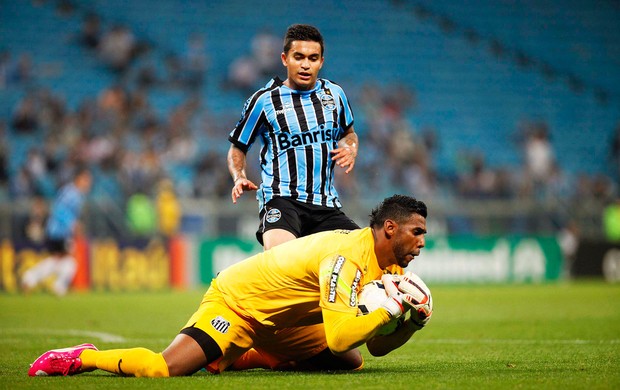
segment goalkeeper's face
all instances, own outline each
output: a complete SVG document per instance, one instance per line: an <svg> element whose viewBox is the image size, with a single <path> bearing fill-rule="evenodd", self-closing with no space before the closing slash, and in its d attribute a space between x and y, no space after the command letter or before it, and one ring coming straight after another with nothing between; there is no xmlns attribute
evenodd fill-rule
<svg viewBox="0 0 620 390"><path fill-rule="evenodd" d="M413 214L407 221L398 225L393 238L392 247L397 264L401 267L406 268L413 259L420 254L421 250L425 245L426 223L426 219L418 214Z"/></svg>
<svg viewBox="0 0 620 390"><path fill-rule="evenodd" d="M283 65L287 68L287 80L283 83L287 86L295 90L311 90L315 85L319 71L323 64L323 57L320 43L312 41L301 41L297 40L292 42L291 47L288 52L281 55Z"/></svg>

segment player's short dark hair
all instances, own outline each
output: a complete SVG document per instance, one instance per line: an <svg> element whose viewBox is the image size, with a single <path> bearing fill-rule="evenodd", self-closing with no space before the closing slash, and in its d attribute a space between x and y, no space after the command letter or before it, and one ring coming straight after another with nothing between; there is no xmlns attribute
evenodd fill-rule
<svg viewBox="0 0 620 390"><path fill-rule="evenodd" d="M390 219L400 223L410 218L412 214L418 214L425 218L427 217L427 208L425 203L412 197L404 195L394 195L383 200L370 214L370 226L381 226L388 219Z"/></svg>
<svg viewBox="0 0 620 390"><path fill-rule="evenodd" d="M322 36L319 30L315 27L310 25L304 24L296 24L289 26L286 32L284 40L284 46L283 51L287 54L291 47L293 41L306 41L319 42L321 49L321 57L324 53L324 41Z"/></svg>

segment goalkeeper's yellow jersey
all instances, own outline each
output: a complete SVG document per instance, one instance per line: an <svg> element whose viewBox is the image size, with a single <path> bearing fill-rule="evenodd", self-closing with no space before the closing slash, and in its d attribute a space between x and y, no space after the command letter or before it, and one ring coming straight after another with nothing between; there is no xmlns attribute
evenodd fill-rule
<svg viewBox="0 0 620 390"><path fill-rule="evenodd" d="M374 240L370 227L353 231L341 230L323 232L296 239L279 245L267 251L258 254L227 268L218 275L215 281L227 304L241 316L257 321L264 326L280 328L314 324L323 322L321 309L357 315L357 295L361 286L372 280L380 279L384 271L380 269L374 250ZM391 274L401 268L396 266L396 270L390 267Z"/></svg>

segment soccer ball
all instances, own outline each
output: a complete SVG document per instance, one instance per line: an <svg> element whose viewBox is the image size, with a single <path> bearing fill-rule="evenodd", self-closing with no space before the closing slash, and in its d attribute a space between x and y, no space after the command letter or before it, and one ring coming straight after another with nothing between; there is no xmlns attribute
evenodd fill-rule
<svg viewBox="0 0 620 390"><path fill-rule="evenodd" d="M385 288L381 280L373 280L362 287L361 291L358 295L358 316L366 315L379 308L386 299L387 295ZM394 332L402 321L396 318L384 325L377 331L376 335L387 335Z"/></svg>

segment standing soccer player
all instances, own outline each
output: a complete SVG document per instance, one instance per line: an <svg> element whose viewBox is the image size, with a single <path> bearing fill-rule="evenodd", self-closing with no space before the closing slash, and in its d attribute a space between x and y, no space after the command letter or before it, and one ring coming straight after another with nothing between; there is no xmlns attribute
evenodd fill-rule
<svg viewBox="0 0 620 390"><path fill-rule="evenodd" d="M45 245L50 255L25 272L22 279L22 286L25 291L31 290L53 274L56 278L51 288L55 294L61 296L66 294L76 273L77 267L75 260L70 253L70 242L74 235L78 220L86 194L90 191L92 184L92 176L89 170L85 168L80 168L76 172L72 181L61 188L52 204L50 214L46 226L46 236Z"/></svg>
<svg viewBox="0 0 620 390"><path fill-rule="evenodd" d="M324 40L318 29L310 25L296 24L289 27L285 35L281 60L287 71L287 78L283 81L276 77L246 100L241 117L229 137L228 167L234 182L232 193L233 204L246 191L258 190L259 212L259 227L255 236L266 250L285 242L314 233L337 229L358 230L358 225L343 213L334 182L334 171L336 163L350 173L354 166L359 144L353 125L353 114L346 95L340 86L318 76L324 61ZM358 369L363 363L361 355L356 349L336 357L326 348L304 364L312 367L330 369ZM260 188L246 177L246 153L258 137L263 145L260 152L261 180ZM255 353L252 349L234 365L235 369L282 366L284 359ZM289 329L279 335L284 339L301 339L312 333L325 334L321 324L301 329Z"/></svg>
<svg viewBox="0 0 620 390"><path fill-rule="evenodd" d="M281 61L287 69L287 79L283 81L276 77L246 101L241 118L228 138L232 144L228 153L228 167L234 182L232 193L233 204L246 191L258 190L260 224L256 237L266 250L286 241L317 232L338 229L356 229L360 227L340 210L342 206L334 185L334 170L336 164L349 172L353 169L358 149L358 138L353 126L353 114L346 95L340 86L326 79L317 78L324 61L324 46L322 34L314 26L297 24L289 27L285 36ZM260 188L246 177L246 153L258 137L263 145L260 152L261 181Z"/></svg>

